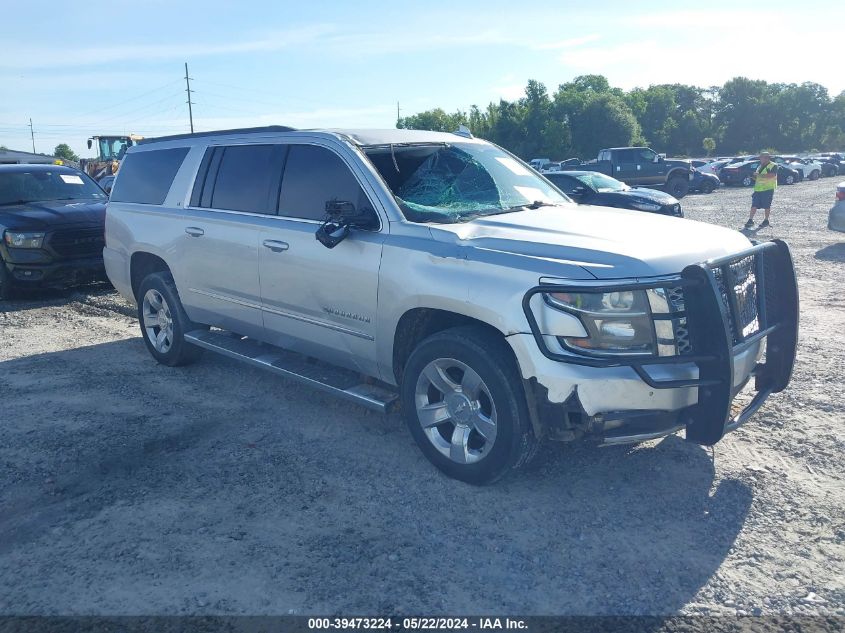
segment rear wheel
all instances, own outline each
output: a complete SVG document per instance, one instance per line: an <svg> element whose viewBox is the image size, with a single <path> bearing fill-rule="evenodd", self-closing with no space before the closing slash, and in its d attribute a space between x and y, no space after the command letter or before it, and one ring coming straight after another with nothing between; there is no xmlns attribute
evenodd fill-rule
<svg viewBox="0 0 845 633"><path fill-rule="evenodd" d="M791 185L795 183L795 176L792 174L787 174L785 177L785 184Z"/></svg>
<svg viewBox="0 0 845 633"><path fill-rule="evenodd" d="M754 181L752 177L750 176L744 176L742 180L742 185L746 187L753 185Z"/></svg>
<svg viewBox="0 0 845 633"><path fill-rule="evenodd" d="M809 179L811 180L815 180L819 179L820 175L820 171L818 170L813 170L810 174Z"/></svg>
<svg viewBox="0 0 845 633"><path fill-rule="evenodd" d="M666 187L667 192L679 199L685 196L689 191L689 179L681 176L673 176L668 181Z"/></svg>
<svg viewBox="0 0 845 633"><path fill-rule="evenodd" d="M143 338L149 352L159 363L169 366L177 366L189 364L198 359L202 352L200 348L185 341L184 334L201 326L189 320L180 301L172 276L169 272L157 272L149 275L141 282L138 294L138 316Z"/></svg>
<svg viewBox="0 0 845 633"><path fill-rule="evenodd" d="M491 483L515 468L527 463L535 453L538 445L532 430L520 378L511 350L504 341L481 328L470 326L450 329L427 338L412 353L406 365L401 388L402 405L406 422L413 437L428 460L450 477L477 485Z"/></svg>

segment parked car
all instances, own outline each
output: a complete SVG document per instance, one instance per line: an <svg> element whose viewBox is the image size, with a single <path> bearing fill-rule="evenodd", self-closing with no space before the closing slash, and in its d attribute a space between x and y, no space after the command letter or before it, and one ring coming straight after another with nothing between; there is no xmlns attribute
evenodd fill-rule
<svg viewBox="0 0 845 633"><path fill-rule="evenodd" d="M633 188L620 181L599 172L581 171L566 171L545 174L546 178L576 202L582 204L629 209L679 217L684 217L679 201L667 193L654 189L637 187Z"/></svg>
<svg viewBox="0 0 845 633"><path fill-rule="evenodd" d="M110 195L116 175L110 175L104 177L100 179L97 183L105 192L105 193Z"/></svg>
<svg viewBox="0 0 845 633"><path fill-rule="evenodd" d="M845 181L838 184L836 192L836 201L829 212L828 229L841 232L845 232Z"/></svg>
<svg viewBox="0 0 845 633"><path fill-rule="evenodd" d="M693 169L690 176L690 190L693 191L709 194L718 189L721 184L719 177L712 173L706 173L697 169Z"/></svg>
<svg viewBox="0 0 845 633"><path fill-rule="evenodd" d="M719 178L726 185L733 185L752 186L754 182L756 170L760 164L760 160L752 160L740 163L727 165L720 171ZM798 171L786 165L778 165L777 178L779 184L793 184L798 181L800 177Z"/></svg>
<svg viewBox="0 0 845 633"><path fill-rule="evenodd" d="M495 145L470 136L399 129L369 131L303 130L281 127L175 136L144 142L126 152L108 207L104 256L109 277L122 295L137 304L141 335L153 359L170 367L195 361L205 348L383 412L399 400L409 431L425 456L449 476L477 484L489 482L528 461L543 441L593 438L605 444L640 442L684 429L686 441L709 445L748 420L769 394L787 388L794 359L798 324L797 286L789 248L781 241L753 244L741 233L713 225L619 209L576 205L526 164ZM733 399L745 384L757 394L747 405ZM165 411L170 404L165 396L156 403Z"/></svg>
<svg viewBox="0 0 845 633"><path fill-rule="evenodd" d="M813 160L801 158L797 156L775 156L771 159L780 165L784 165L795 170L799 173L799 180L803 181L804 179L815 180L822 176L822 164Z"/></svg>
<svg viewBox="0 0 845 633"><path fill-rule="evenodd" d="M534 158L529 161L529 165L537 171L541 171L545 169L552 163L551 159L547 158Z"/></svg>
<svg viewBox="0 0 845 633"><path fill-rule="evenodd" d="M689 190L690 164L682 160L667 160L651 149L644 147L621 147L600 150L596 160L578 164L562 165L564 171L594 171L606 174L633 186L661 187L676 198L682 198Z"/></svg>
<svg viewBox="0 0 845 633"><path fill-rule="evenodd" d="M20 164L16 165L0 165L0 282L0 299L8 298L15 287L62 287L105 277L102 257L106 195L99 186L84 173L68 167L53 165Z"/></svg>
<svg viewBox="0 0 845 633"><path fill-rule="evenodd" d="M712 161L702 166L697 168L701 173L706 173L714 175L718 177L721 168L728 164L730 159L721 159L719 160Z"/></svg>
<svg viewBox="0 0 845 633"><path fill-rule="evenodd" d="M845 159L843 159L842 155L833 153L826 153L811 157L822 164L823 171L822 175L824 176L845 175Z"/></svg>

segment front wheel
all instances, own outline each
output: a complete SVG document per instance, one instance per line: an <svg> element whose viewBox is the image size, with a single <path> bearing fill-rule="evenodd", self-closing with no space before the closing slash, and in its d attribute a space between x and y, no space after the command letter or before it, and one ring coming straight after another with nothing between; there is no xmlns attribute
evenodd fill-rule
<svg viewBox="0 0 845 633"><path fill-rule="evenodd" d="M709 181L705 181L701 186L701 191L706 194L708 194L712 193L715 189L715 185L711 182Z"/></svg>
<svg viewBox="0 0 845 633"><path fill-rule="evenodd" d="M752 177L750 176L745 176L742 180L742 185L746 187L753 185L754 181Z"/></svg>
<svg viewBox="0 0 845 633"><path fill-rule="evenodd" d="M791 185L795 183L795 178L793 174L788 174L785 178L785 184Z"/></svg>
<svg viewBox="0 0 845 633"><path fill-rule="evenodd" d="M203 327L189 320L182 305L172 277L169 272L157 272L149 275L141 282L138 294L138 313L142 336L149 352L159 363L169 366L177 366L189 364L197 360L202 353L202 349L185 341L184 337L185 333Z"/></svg>
<svg viewBox="0 0 845 633"><path fill-rule="evenodd" d="M428 460L450 477L477 485L493 482L511 470L528 462L535 453L538 445L531 427L521 379L512 353L506 342L480 328L471 326L455 328L438 333L424 340L412 353L405 367L401 389L402 405L406 422L413 437Z"/></svg>
<svg viewBox="0 0 845 633"><path fill-rule="evenodd" d="M684 197L689 191L689 178L678 176L674 176L669 179L666 189L668 193L679 199Z"/></svg>
<svg viewBox="0 0 845 633"><path fill-rule="evenodd" d="M820 171L818 170L813 170L808 178L813 181L819 179L820 175Z"/></svg>

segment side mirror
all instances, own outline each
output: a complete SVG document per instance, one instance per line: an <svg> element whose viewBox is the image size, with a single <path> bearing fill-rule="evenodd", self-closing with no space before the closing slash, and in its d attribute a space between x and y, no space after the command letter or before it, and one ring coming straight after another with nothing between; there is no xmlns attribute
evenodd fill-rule
<svg viewBox="0 0 845 633"><path fill-rule="evenodd" d="M316 239L327 248L332 249L349 236L349 224L341 224L335 221L327 220L320 225L315 235Z"/></svg>
<svg viewBox="0 0 845 633"><path fill-rule="evenodd" d="M88 139L87 141L87 145L88 149L91 149L92 147L92 139Z"/></svg>

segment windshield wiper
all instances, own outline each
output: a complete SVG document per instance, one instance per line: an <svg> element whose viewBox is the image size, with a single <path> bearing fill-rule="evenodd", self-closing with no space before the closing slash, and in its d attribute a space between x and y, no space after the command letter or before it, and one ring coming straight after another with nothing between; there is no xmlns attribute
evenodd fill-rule
<svg viewBox="0 0 845 633"><path fill-rule="evenodd" d="M535 201L529 204L517 205L500 209L493 209L486 211L480 211L461 216L455 221L459 222L467 222L482 217L518 212L527 209L533 210L546 206L560 206L559 204L542 201Z"/></svg>

